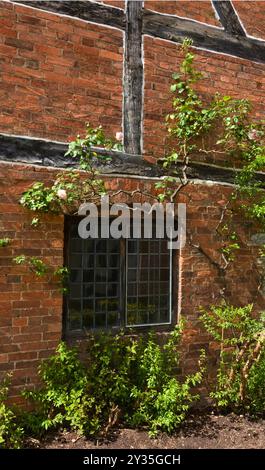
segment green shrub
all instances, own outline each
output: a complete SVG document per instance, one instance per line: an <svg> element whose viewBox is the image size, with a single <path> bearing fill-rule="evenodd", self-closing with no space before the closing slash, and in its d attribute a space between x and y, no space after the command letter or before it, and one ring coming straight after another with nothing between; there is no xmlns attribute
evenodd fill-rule
<svg viewBox="0 0 265 470"><path fill-rule="evenodd" d="M64 343L60 344L55 355L46 360L39 369L43 384L42 389L23 393L36 404L36 413L25 416L25 425L31 432L40 433L59 425L67 426L81 434L90 435L107 432L109 428L119 421L131 426L146 426L153 435L160 430L171 432L183 421L191 405L199 396L193 393L192 388L201 382L203 371L202 363L198 372L189 376L181 383L176 376L179 360L177 349L182 330L178 327L170 335L165 344L159 344L157 336L153 334L134 337L121 333L114 336L110 334L91 335L90 339L86 366L82 365L75 350L68 349Z"/></svg>
<svg viewBox="0 0 265 470"><path fill-rule="evenodd" d="M206 329L217 343L219 343L219 366L217 370L216 385L215 390L210 394L217 406L223 409L227 409L240 412L249 412L252 414L257 414L264 413L265 407L265 318L263 313L258 319L254 318L252 314L252 305L248 305L240 308L234 307L224 303L219 306L212 306L209 312L204 312L201 318Z"/></svg>
<svg viewBox="0 0 265 470"><path fill-rule="evenodd" d="M22 442L23 434L23 430L17 423L17 419L14 412L7 406L5 402L7 398L9 382L10 382L10 376L7 376L5 380L0 384L0 448L20 448Z"/></svg>
<svg viewBox="0 0 265 470"><path fill-rule="evenodd" d="M26 430L35 434L41 435L47 430L62 425L68 426L73 429L85 434L91 434L98 429L97 417L92 417L92 412L95 406L94 397L89 396L89 386L88 379L84 367L79 360L75 350L68 349L64 343L60 343L55 354L41 364L39 369L39 373L43 382L43 387L36 391L25 391L23 395L35 403L35 412L23 415L23 423Z"/></svg>

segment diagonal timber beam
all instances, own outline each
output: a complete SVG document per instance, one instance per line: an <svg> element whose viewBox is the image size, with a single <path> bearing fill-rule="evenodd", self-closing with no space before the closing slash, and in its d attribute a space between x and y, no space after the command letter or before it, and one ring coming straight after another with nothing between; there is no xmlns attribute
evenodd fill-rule
<svg viewBox="0 0 265 470"><path fill-rule="evenodd" d="M230 0L212 0L213 6L220 20L220 21L226 32L233 35L242 36L246 36L245 30L242 26L234 8Z"/></svg>

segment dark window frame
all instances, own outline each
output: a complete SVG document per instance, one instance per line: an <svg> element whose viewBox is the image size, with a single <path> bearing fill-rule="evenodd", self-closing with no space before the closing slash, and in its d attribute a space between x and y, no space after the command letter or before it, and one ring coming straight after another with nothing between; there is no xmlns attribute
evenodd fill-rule
<svg viewBox="0 0 265 470"><path fill-rule="evenodd" d="M88 331L96 334L103 330L114 334L121 329L136 333L153 330L158 331L170 331L177 324L178 318L177 310L178 306L178 270L179 250L172 250L171 265L171 320L170 322L158 324L159 323L126 326L125 322L126 314L126 295L120 295L120 307L123 313L122 314L121 324L118 326L108 328L96 329L86 329L70 330L68 327L68 317L67 294L64 295L63 304L63 338L77 337L76 338L87 337ZM70 230L72 223L78 219L78 216L65 216L64 221L64 257L65 265L69 266L68 260L70 236ZM121 264L120 279L121 288L125 293L127 281L126 274L126 239L121 238L119 241L120 245Z"/></svg>

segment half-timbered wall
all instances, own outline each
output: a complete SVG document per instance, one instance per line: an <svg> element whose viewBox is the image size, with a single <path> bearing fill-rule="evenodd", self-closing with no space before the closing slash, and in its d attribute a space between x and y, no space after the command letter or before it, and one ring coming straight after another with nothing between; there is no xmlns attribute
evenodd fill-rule
<svg viewBox="0 0 265 470"><path fill-rule="evenodd" d="M70 166L72 162L64 157L67 142L83 131L87 121L93 126L101 124L109 136L123 130L125 151L114 155L105 178L112 189L122 188L132 192L136 187L150 190L161 174L151 163L163 154L165 137L164 117L171 109L170 83L172 74L180 64L180 42L186 35L193 39L197 55L196 61L206 78L196 86L205 99L217 91L240 98L249 98L253 103L253 116L264 117L265 60L264 3L256 1L165 1L126 2L111 0L102 2L82 1L0 2L0 238L10 237L12 244L0 251L0 372L13 371L13 395L18 402L20 388L36 385L36 372L38 363L53 351L63 335L62 296L51 283L36 279L25 267L15 266L12 259L21 253L39 257L51 265L57 266L63 263L64 230L63 217L46 217L38 230L30 225L31 215L18 204L19 196L35 181L51 182L59 168ZM181 194L178 202L187 202L187 228L190 241L177 257L177 313L186 317L188 329L184 340L186 354L185 367L191 369L202 345L213 355L214 345L210 344L198 321L198 306L218 302L224 287L218 266L220 260L219 243L214 231L233 186L233 173L227 167L231 162L210 156L203 162L192 163L188 173L190 183ZM240 252L240 259L226 272L230 287L225 294L236 304L242 305L252 300L259 309L264 307L265 285L260 285L260 272L255 271L253 262L259 251L260 236L256 238ZM238 227L243 238L247 236L248 227L241 227L239 219ZM265 269L261 260L260 269Z"/></svg>

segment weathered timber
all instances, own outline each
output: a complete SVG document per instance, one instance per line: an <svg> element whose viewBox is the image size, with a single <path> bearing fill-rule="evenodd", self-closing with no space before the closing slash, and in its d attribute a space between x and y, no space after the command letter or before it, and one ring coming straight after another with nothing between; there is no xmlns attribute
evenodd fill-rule
<svg viewBox="0 0 265 470"><path fill-rule="evenodd" d="M142 1L133 2L128 0L126 3L126 19L125 42L124 73L123 115L124 145L125 152L132 154L141 154L142 115L143 99L143 69L142 46Z"/></svg>
<svg viewBox="0 0 265 470"><path fill-rule="evenodd" d="M188 179L210 180L216 182L222 182L234 184L236 175L239 173L240 169L229 168L216 165L199 162L194 161L189 163L186 173ZM262 187L265 187L265 173L261 172L256 172L256 179L260 182L262 182ZM177 167L180 171L183 167L183 163L179 161L177 163Z"/></svg>
<svg viewBox="0 0 265 470"><path fill-rule="evenodd" d="M225 31L218 28L175 16L162 14L146 10L143 10L143 32L152 36L168 40L174 42L182 42L184 37L192 38L194 46L209 50L259 62L265 63L265 41L258 40L241 36L240 37L234 36Z"/></svg>
<svg viewBox="0 0 265 470"><path fill-rule="evenodd" d="M14 162L39 165L48 167L69 168L77 168L78 164L77 160L65 155L68 148L67 143L63 143L39 139L2 134L0 134L0 161ZM154 177L163 174L161 169L149 163L139 155L129 155L131 154L115 151L111 151L101 148L95 148L94 151L100 155L111 157L110 161L105 162L95 159L94 166L101 172L107 174L115 173Z"/></svg>
<svg viewBox="0 0 265 470"><path fill-rule="evenodd" d="M90 1L71 1L67 0L55 1L21 1L19 0L13 3L18 3L39 9L46 10L54 13L61 14L100 24L111 26L121 29L125 29L125 12L121 9Z"/></svg>
<svg viewBox="0 0 265 470"><path fill-rule="evenodd" d="M212 0L212 3L216 11L221 23L225 30L230 34L240 36L246 36L244 29L241 24L233 6L231 1L225 0Z"/></svg>
<svg viewBox="0 0 265 470"><path fill-rule="evenodd" d="M18 136L0 134L0 162L32 164L48 167L55 167L64 169L77 168L78 164L76 160L64 155L69 145L64 143ZM111 160L105 163L101 163L96 158L94 164L101 173L107 174L134 175L134 176L159 177L165 174L159 165L149 163L140 155L133 155L123 152L111 151L101 148L93 148L100 155L111 157ZM195 179L233 184L238 170L197 162L190 162L186 172L188 179ZM265 184L265 173L258 172L257 179ZM178 161L177 166L181 170L183 163Z"/></svg>

